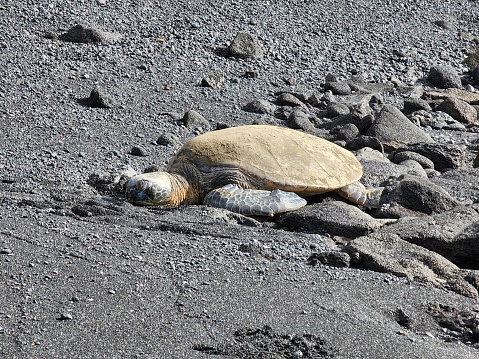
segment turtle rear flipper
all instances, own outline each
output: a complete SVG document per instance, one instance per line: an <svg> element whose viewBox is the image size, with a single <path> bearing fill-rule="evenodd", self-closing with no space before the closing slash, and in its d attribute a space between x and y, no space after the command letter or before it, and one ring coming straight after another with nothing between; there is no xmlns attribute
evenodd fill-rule
<svg viewBox="0 0 479 359"><path fill-rule="evenodd" d="M379 201L382 193L384 189L383 187L377 187L367 188L358 181L337 190L338 194L354 203L364 206L368 208L377 208L379 205Z"/></svg>
<svg viewBox="0 0 479 359"><path fill-rule="evenodd" d="M222 208L245 215L273 216L275 214L295 210L300 208L306 205L307 201L295 193L278 190L269 191L265 190L244 189L232 184L227 185L213 190L207 194L204 200L204 204L214 207Z"/></svg>

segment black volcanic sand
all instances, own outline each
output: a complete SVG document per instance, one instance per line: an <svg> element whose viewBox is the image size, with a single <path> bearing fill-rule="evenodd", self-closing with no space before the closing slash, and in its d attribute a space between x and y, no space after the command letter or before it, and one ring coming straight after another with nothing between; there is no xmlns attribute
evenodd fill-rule
<svg viewBox="0 0 479 359"><path fill-rule="evenodd" d="M447 334L429 313L435 303L469 309L476 300L385 273L307 264L310 253L328 249L331 241L327 236L276 229L271 221L260 222L202 206L163 210L133 207L120 196L99 193L86 182L90 174L100 171L113 172L128 165L139 172L150 164L164 165L184 141L219 124L237 126L259 121L280 125L281 121L241 110L251 99L273 99L276 91L318 92L327 72L344 78L356 72L377 83L394 77L410 85L435 64L447 64L464 73L465 50L474 44L459 33L477 31L478 3L470 1L422 1L418 3L381 1L306 1L296 5L272 1L105 1L25 1L1 1L0 5L0 356L6 358L458 358L479 358L477 348ZM224 50L238 31L251 32L262 46L264 55L255 61L223 57ZM75 24L91 24L112 34L104 43L70 43L64 35ZM98 84L114 98L113 108L92 108L86 99ZM190 108L202 114L210 125L192 129L177 122ZM162 134L175 135L179 144L160 146L155 142ZM222 80L210 89L199 85L206 76ZM399 50L409 54L401 65L390 60ZM435 25L434 20L445 20L450 30ZM130 153L135 145L141 149L136 157ZM400 104L401 99L394 96L387 101Z"/></svg>

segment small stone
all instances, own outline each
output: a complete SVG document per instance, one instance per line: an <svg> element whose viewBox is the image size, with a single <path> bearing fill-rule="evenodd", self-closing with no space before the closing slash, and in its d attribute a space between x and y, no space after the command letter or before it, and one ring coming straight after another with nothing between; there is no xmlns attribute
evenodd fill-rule
<svg viewBox="0 0 479 359"><path fill-rule="evenodd" d="M130 154L137 156L144 157L146 157L148 154L146 150L142 147L138 146L133 146L130 152Z"/></svg>
<svg viewBox="0 0 479 359"><path fill-rule="evenodd" d="M445 20L438 20L434 21L434 24L443 29L451 31L455 31L456 29L454 25L449 22Z"/></svg>
<svg viewBox="0 0 479 359"><path fill-rule="evenodd" d="M12 250L9 248L4 248L0 250L0 254L5 254L9 255L12 254Z"/></svg>
<svg viewBox="0 0 479 359"><path fill-rule="evenodd" d="M329 73L325 76L325 80L326 84L328 82L338 82L338 79L336 75Z"/></svg>
<svg viewBox="0 0 479 359"><path fill-rule="evenodd" d="M395 315L397 323L402 326L408 329L409 329L413 326L413 322L412 318L405 313L401 308L398 308L396 311Z"/></svg>
<svg viewBox="0 0 479 359"><path fill-rule="evenodd" d="M98 86L97 86L90 92L90 97L86 100L86 104L90 107L97 108L111 108L117 106L117 104L114 98L102 88Z"/></svg>
<svg viewBox="0 0 479 359"><path fill-rule="evenodd" d="M252 113L263 114L274 115L276 109L275 105L266 100L253 100L245 105L243 108L244 111Z"/></svg>
<svg viewBox="0 0 479 359"><path fill-rule="evenodd" d="M97 28L84 24L77 24L68 30L68 32L62 35L61 39L65 41L77 43L113 43L118 41L121 39L121 35L114 33L102 31Z"/></svg>
<svg viewBox="0 0 479 359"><path fill-rule="evenodd" d="M239 58L244 58L255 59L260 57L264 54L260 46L254 37L250 34L246 32L238 32L236 36L229 46L227 50L227 56Z"/></svg>
<svg viewBox="0 0 479 359"><path fill-rule="evenodd" d="M243 77L252 79L257 78L259 77L259 73L258 72L253 70L248 70L250 71L245 71L244 75L243 76Z"/></svg>
<svg viewBox="0 0 479 359"><path fill-rule="evenodd" d="M286 85L292 86L296 85L297 82L295 78L290 77L288 78L284 78L283 80Z"/></svg>
<svg viewBox="0 0 479 359"><path fill-rule="evenodd" d="M295 109L290 115L288 118L288 125L290 128L297 129L301 129L305 131L312 131L314 130L314 126L309 119L308 115L299 109Z"/></svg>
<svg viewBox="0 0 479 359"><path fill-rule="evenodd" d="M304 103L291 93L284 92L279 95L276 100L279 105L289 106L294 107L306 107Z"/></svg>
<svg viewBox="0 0 479 359"><path fill-rule="evenodd" d="M201 86L204 87L209 87L213 88L218 87L225 81L224 77L218 76L205 76L201 81Z"/></svg>
<svg viewBox="0 0 479 359"><path fill-rule="evenodd" d="M186 127L191 128L196 128L200 127L205 129L209 129L210 128L210 124L209 123L202 115L197 112L193 110L188 110L184 115L182 119L182 121Z"/></svg>
<svg viewBox="0 0 479 359"><path fill-rule="evenodd" d="M324 84L324 88L326 91L329 90L335 95L350 95L351 93L351 89L347 82L327 82Z"/></svg>
<svg viewBox="0 0 479 359"><path fill-rule="evenodd" d="M57 319L63 321L69 320L72 320L73 318L73 317L70 313L66 312L65 313L61 313L59 318Z"/></svg>
<svg viewBox="0 0 479 359"><path fill-rule="evenodd" d="M116 294L116 291L114 289L110 289L109 291L108 289L108 294Z"/></svg>
<svg viewBox="0 0 479 359"><path fill-rule="evenodd" d="M350 110L348 106L344 104L342 104L338 102L329 102L326 107L326 116L329 118L333 118L339 116L345 116L349 114Z"/></svg>
<svg viewBox="0 0 479 359"><path fill-rule="evenodd" d="M160 135L157 140L156 142L158 145L167 146L175 146L181 143L180 142L179 138L175 135L170 133L165 133L161 135Z"/></svg>

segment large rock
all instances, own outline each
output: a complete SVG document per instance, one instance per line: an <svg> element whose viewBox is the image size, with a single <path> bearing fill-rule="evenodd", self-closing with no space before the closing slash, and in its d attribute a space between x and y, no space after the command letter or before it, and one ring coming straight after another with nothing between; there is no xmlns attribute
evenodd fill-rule
<svg viewBox="0 0 479 359"><path fill-rule="evenodd" d="M472 105L479 104L479 93L467 91L462 89L453 88L449 88L445 90L439 90L429 91L423 94L423 98L427 100L441 99L452 98L456 98L464 101Z"/></svg>
<svg viewBox="0 0 479 359"><path fill-rule="evenodd" d="M464 168L447 171L431 178L432 182L438 185L465 204L470 204L474 202L479 202L479 168L473 168L468 167Z"/></svg>
<svg viewBox="0 0 479 359"><path fill-rule="evenodd" d="M377 214L383 217L396 217L411 216L415 211L419 214L429 214L445 212L457 206L459 202L445 191L445 190L431 182L428 179L409 175L403 175L397 181L386 187L380 200L380 206Z"/></svg>
<svg viewBox="0 0 479 359"><path fill-rule="evenodd" d="M446 66L435 66L431 67L428 75L428 79L429 83L436 87L445 89L448 88L462 88L461 78L454 68L448 65Z"/></svg>
<svg viewBox="0 0 479 359"><path fill-rule="evenodd" d="M479 204L474 204L469 206L460 206L446 212L424 217L417 217L401 218L397 222L382 229L381 232L396 235L402 239L440 254L457 265L462 268L479 269L479 247L478 243L479 233Z"/></svg>
<svg viewBox="0 0 479 359"><path fill-rule="evenodd" d="M448 114L453 118L458 121L462 123L471 124L477 123L477 110L473 106L462 100L455 98L448 98L440 104L437 108L437 110L442 111Z"/></svg>
<svg viewBox="0 0 479 359"><path fill-rule="evenodd" d="M398 276L405 277L412 281L418 281L431 284L438 287L446 287L457 291L464 295L474 298L478 295L477 290L463 278L460 268L439 254L418 245L413 244L401 239L400 235L391 233L386 233L382 231L366 236L360 237L350 242L342 250L351 256L351 265L355 264L362 268L375 271L392 273Z"/></svg>
<svg viewBox="0 0 479 359"><path fill-rule="evenodd" d="M372 232L379 229L383 226L394 221L389 219L376 219L361 210L357 207L340 201L329 201L327 202L319 203L304 207L296 211L286 213L278 218L278 224L289 229L298 230L302 232L319 233L326 233L331 235L352 238Z"/></svg>
<svg viewBox="0 0 479 359"><path fill-rule="evenodd" d="M411 122L400 110L393 106L389 105L385 105L376 118L374 122L367 132L367 135L377 137L383 144L387 144L395 147L401 144L428 143L432 143L434 142L431 137L420 128Z"/></svg>
<svg viewBox="0 0 479 359"><path fill-rule="evenodd" d="M423 110L419 110L411 114L410 117L411 121L417 125L423 127L430 127L434 129L444 129L460 131L465 131L466 127L461 123L456 120L446 113L441 111L429 112Z"/></svg>
<svg viewBox="0 0 479 359"><path fill-rule="evenodd" d="M402 111L406 116L416 111L421 111L419 110L428 111L432 111L431 107L427 101L420 98L414 97L410 98L408 98L404 99L403 109Z"/></svg>
<svg viewBox="0 0 479 359"><path fill-rule="evenodd" d="M436 144L420 143L418 144L412 144L401 147L394 152L393 156L400 152L406 151L410 151L418 153L431 160L434 164L435 169L442 172L451 169L466 167L466 155L463 149L456 145L450 144Z"/></svg>

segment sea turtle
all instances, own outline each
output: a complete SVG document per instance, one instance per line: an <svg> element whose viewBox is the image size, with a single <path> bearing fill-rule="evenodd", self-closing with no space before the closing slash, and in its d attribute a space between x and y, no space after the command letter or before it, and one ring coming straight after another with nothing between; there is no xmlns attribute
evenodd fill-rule
<svg viewBox="0 0 479 359"><path fill-rule="evenodd" d="M382 188L365 189L358 181L362 175L362 166L352 153L328 141L315 136L291 129L266 125L248 125L209 132L189 140L170 161L165 171L140 174L131 178L126 187L126 197L130 202L140 205L157 205L171 207L183 204L197 204L202 202L207 205L228 209L232 211L248 215L272 216L276 213L291 211L302 207L307 203L303 197L331 191L335 191L354 202L369 207L377 207Z"/></svg>

